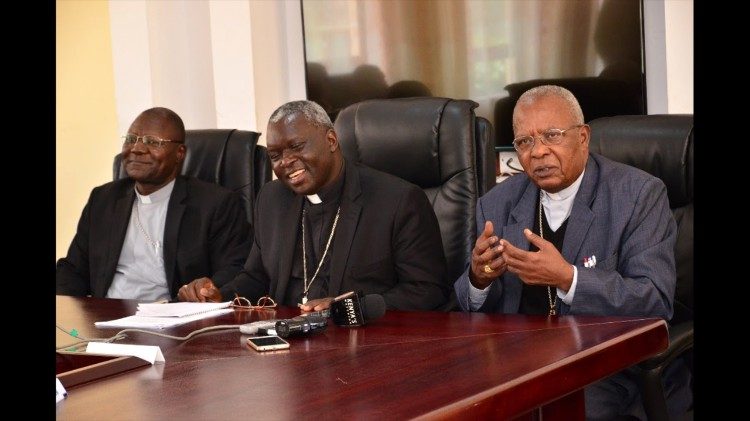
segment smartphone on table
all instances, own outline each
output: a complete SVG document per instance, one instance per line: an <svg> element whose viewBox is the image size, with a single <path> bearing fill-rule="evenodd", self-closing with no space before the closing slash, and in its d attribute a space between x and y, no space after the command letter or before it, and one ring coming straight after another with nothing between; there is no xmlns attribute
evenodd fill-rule
<svg viewBox="0 0 750 421"><path fill-rule="evenodd" d="M289 343L282 338L278 336L258 336L254 337L247 338L248 345L259 352L286 349L290 347Z"/></svg>

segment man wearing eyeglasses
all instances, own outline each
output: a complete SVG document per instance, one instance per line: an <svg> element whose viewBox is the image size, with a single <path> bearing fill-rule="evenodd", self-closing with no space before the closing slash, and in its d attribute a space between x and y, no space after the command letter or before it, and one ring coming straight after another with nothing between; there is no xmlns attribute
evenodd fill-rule
<svg viewBox="0 0 750 421"><path fill-rule="evenodd" d="M186 153L184 125L180 117L169 109L158 107L143 111L131 125L122 145L122 162L128 177L97 187L93 190L81 216L76 233L66 257L57 261L56 278L56 294L131 299L150 301L175 298L180 287L196 279L207 277L222 285L232 279L241 269L250 249L251 230L239 197L221 186L178 175Z"/></svg>
<svg viewBox="0 0 750 421"><path fill-rule="evenodd" d="M236 294L254 300L267 293L279 304L299 307L304 311L318 311L329 307L333 297L349 291L382 295L388 309L430 310L446 303L450 290L450 280L445 277L446 264L437 218L425 194L419 187L393 176L344 159L333 124L323 108L312 101L292 101L280 107L270 116L267 133L268 154L277 180L267 183L258 194L254 243L243 271L230 283L222 287L208 281L195 281L179 291L179 299L190 301L216 301L233 299Z"/></svg>
<svg viewBox="0 0 750 421"><path fill-rule="evenodd" d="M557 315L578 314L652 316L671 319L676 280L674 252L677 231L662 181L638 169L589 153L590 128L585 124L580 106L571 92L559 86L545 85L528 90L518 100L513 113L514 146L525 173L516 175L496 186L479 200L477 206L477 238L467 270L454 284L459 304L464 311ZM645 417L635 383L625 374L620 373L585 389L587 419L612 419L620 415Z"/></svg>

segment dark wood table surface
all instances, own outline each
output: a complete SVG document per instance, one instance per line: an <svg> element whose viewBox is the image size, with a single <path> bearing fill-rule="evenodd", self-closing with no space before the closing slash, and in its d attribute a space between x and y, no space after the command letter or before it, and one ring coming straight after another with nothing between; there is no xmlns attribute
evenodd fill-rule
<svg viewBox="0 0 750 421"><path fill-rule="evenodd" d="M69 388L67 398L56 405L57 419L183 419L309 419L345 418L368 419L485 419L532 418L541 415L546 419L583 419L583 387L666 349L668 341L665 321L651 318L578 316L551 317L497 314L387 311L385 316L361 328L343 328L332 324L323 332L304 337L289 338L290 350L259 353L249 347L239 330L217 331L199 335L185 342L136 333L119 342L160 346L167 361ZM97 329L93 322L113 319L135 314L136 301L57 296L56 322L67 329L77 329L83 337L109 337L120 329ZM294 308L281 308L262 311L240 311L160 331L182 336L198 328L220 324L241 324L261 319L293 317L300 312ZM56 341L59 346L74 342L73 338L58 330Z"/></svg>

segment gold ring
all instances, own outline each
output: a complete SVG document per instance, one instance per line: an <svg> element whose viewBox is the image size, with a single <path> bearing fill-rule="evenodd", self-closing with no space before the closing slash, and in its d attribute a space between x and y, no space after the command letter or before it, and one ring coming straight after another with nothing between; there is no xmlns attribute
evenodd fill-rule
<svg viewBox="0 0 750 421"><path fill-rule="evenodd" d="M488 265L484 265L483 269L485 273L492 273L494 270Z"/></svg>

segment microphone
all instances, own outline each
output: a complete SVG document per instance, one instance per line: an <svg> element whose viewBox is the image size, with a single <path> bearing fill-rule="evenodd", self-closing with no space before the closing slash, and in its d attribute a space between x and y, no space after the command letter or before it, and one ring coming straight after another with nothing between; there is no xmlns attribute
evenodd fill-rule
<svg viewBox="0 0 750 421"><path fill-rule="evenodd" d="M329 309L308 313L289 319L275 319L258 321L240 325L240 332L247 334L260 334L277 335L283 337L318 332L327 328L327 318L331 317L337 326L351 327L362 326L385 315L386 306L383 297L377 294L362 295L362 293L349 292L334 298Z"/></svg>
<svg viewBox="0 0 750 421"><path fill-rule="evenodd" d="M305 334L318 332L326 329L328 324L327 318L320 315L315 315L307 314L303 316L299 316L286 320L280 320L276 322L275 327L276 334L282 338L286 338L290 336L297 336Z"/></svg>
<svg viewBox="0 0 750 421"><path fill-rule="evenodd" d="M271 319L265 320L257 321L241 325L239 327L241 333L250 334L275 334L274 332L277 322L288 319ZM326 308L325 310L307 313L296 317L308 317L317 316L326 318L330 316L330 311Z"/></svg>
<svg viewBox="0 0 750 421"><path fill-rule="evenodd" d="M336 325L348 327L362 326L371 321L382 317L385 313L386 307L385 302L382 296L377 294L370 294L362 296L361 292L355 295L353 294L339 301L335 301L331 304L330 311L332 319Z"/></svg>
<svg viewBox="0 0 750 421"><path fill-rule="evenodd" d="M253 322L241 325L239 327L240 332L246 334L257 334L260 329L264 330L275 328L276 323L280 319L271 319L269 320L265 320Z"/></svg>

